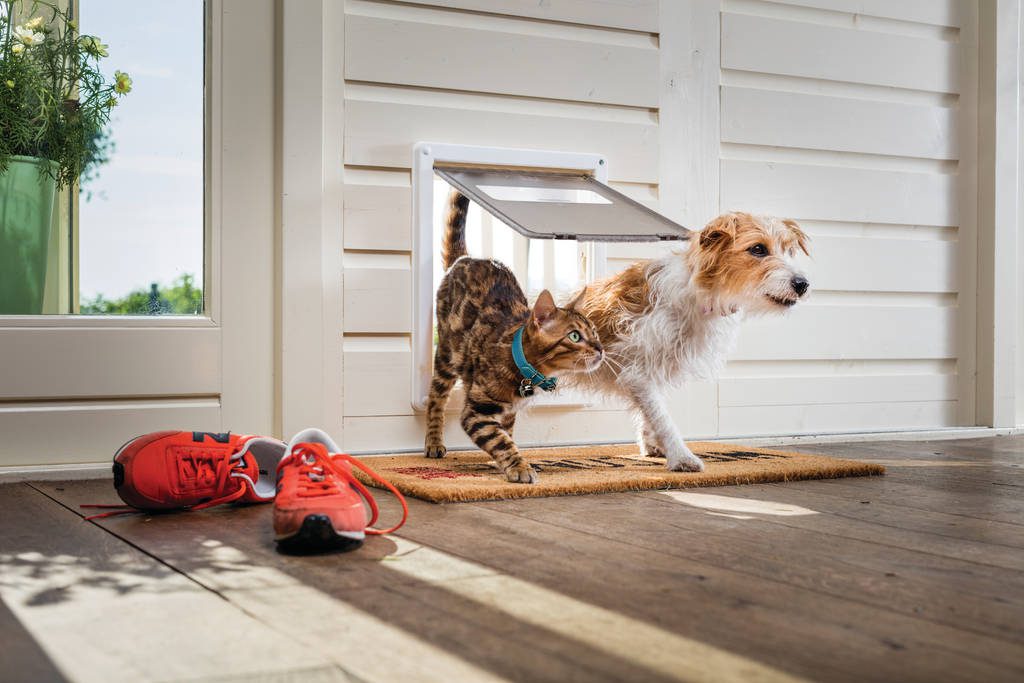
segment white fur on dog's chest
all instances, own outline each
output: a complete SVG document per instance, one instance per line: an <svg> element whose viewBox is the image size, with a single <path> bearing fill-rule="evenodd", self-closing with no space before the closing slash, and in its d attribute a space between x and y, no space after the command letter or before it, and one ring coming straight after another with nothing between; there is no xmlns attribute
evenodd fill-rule
<svg viewBox="0 0 1024 683"><path fill-rule="evenodd" d="M726 302L709 301L698 296L688 270L680 257L675 255L661 260L650 281L654 306L632 320L631 333L613 343L610 350L632 360L624 371L639 380L649 381L659 386L675 385L686 379L711 379L717 375L734 345L743 313L732 313Z"/></svg>

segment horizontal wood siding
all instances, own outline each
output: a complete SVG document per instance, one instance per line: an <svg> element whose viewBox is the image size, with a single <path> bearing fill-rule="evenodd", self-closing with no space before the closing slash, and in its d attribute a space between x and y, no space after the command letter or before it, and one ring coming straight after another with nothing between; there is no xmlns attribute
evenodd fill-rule
<svg viewBox="0 0 1024 683"><path fill-rule="evenodd" d="M422 444L423 420L410 406L412 363L411 202L410 169L413 144L424 140L476 145L601 153L608 161L610 179L616 188L656 208L660 173L658 0L621 0L597 3L569 0L553 3L456 0L402 3L349 0L345 3L344 244L344 441L348 449L415 448ZM630 438L630 420L618 405L597 403L582 410L593 418L569 417L571 408L538 408L519 427L525 441L572 441L593 438ZM688 393L697 402L692 411L705 423L714 423L716 388L712 385ZM449 426L450 445L467 445L456 422Z"/></svg>
<svg viewBox="0 0 1024 683"><path fill-rule="evenodd" d="M972 292L963 290L965 249L960 240L974 238L962 229L963 156L962 59L959 31L965 6L955 1L889 3L866 0L791 1L725 0L722 5L721 206L796 218L811 235L813 259L806 265L813 289L810 300L786 317L748 320L719 390L720 433L763 434L952 426L962 422L960 374L964 369L959 326L973 308Z"/></svg>
<svg viewBox="0 0 1024 683"><path fill-rule="evenodd" d="M946 426L959 423L962 409L960 320L972 306L962 245L963 63L959 34L971 12L958 0L887 2L883 0L724 0L721 5L720 84L720 110L719 186L706 201L684 200L695 223L712 218L692 212L697 205L795 217L812 236L813 258L806 265L815 290L809 302L785 317L749 320L721 382L691 384L669 395L671 411L689 437ZM344 176L345 317L344 362L346 447L357 451L420 447L424 418L411 410L411 150L418 141L600 153L607 158L611 184L644 204L680 217L685 211L677 182L665 197L660 183L681 177L673 165L682 136L678 114L661 110L679 84L688 89L689 66L659 63L701 48L665 48L656 0L530 2L526 0L419 0L409 3L346 1ZM581 408L537 408L516 431L523 442L560 442L631 438L631 422L620 404L595 402ZM639 258L653 258L680 245L609 244L607 270L614 273ZM456 425L448 424L450 446L469 445Z"/></svg>

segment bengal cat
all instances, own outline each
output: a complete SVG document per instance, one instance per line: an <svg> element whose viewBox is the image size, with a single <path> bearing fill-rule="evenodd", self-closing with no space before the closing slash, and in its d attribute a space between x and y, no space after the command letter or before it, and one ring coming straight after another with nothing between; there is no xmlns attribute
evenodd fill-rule
<svg viewBox="0 0 1024 683"><path fill-rule="evenodd" d="M465 244L465 223L469 200L456 190L450 194L442 252L446 273L438 289L436 310L438 339L427 411L426 457L439 458L446 454L443 435L445 405L457 377L462 379L466 398L460 425L477 446L489 454L511 482L536 483L538 474L520 456L512 435L517 413L531 398L520 393L524 378L513 358L513 335L522 327L522 346L527 362L547 378L569 373L588 373L598 368L604 357L597 330L589 320L575 309L583 294L563 308L557 308L549 291L541 292L532 310L512 271L496 260L469 258Z"/></svg>

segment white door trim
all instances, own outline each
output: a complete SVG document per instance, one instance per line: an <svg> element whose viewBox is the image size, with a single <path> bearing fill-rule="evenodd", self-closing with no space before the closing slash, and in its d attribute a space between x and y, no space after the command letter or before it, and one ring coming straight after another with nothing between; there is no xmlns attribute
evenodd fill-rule
<svg viewBox="0 0 1024 683"><path fill-rule="evenodd" d="M286 437L306 427L317 426L330 432L338 442L342 441L343 413L342 353L343 341L343 203L342 192L343 174L344 4L330 0L292 0L281 4L278 17L281 40L280 89L280 236L279 240L280 308L278 323L278 395L276 431Z"/></svg>
<svg viewBox="0 0 1024 683"><path fill-rule="evenodd" d="M1017 344L1024 342L1017 339L1019 308L1017 285L1019 270L1017 241L1021 225L1020 200L1021 106L1020 102L1021 54L1021 0L984 0L979 4L978 159L978 271L977 354L977 424L1000 428L1014 427L1017 420L1017 402L1024 398L1016 395Z"/></svg>
<svg viewBox="0 0 1024 683"><path fill-rule="evenodd" d="M273 110L274 0L206 0L206 215L205 276L206 317L106 317L44 316L0 317L0 466L92 462L108 459L119 444L138 433L165 428L267 432L272 428L273 384Z"/></svg>

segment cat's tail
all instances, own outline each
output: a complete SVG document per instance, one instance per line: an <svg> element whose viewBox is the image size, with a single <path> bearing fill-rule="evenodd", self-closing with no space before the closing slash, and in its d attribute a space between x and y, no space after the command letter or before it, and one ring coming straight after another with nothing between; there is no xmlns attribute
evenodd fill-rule
<svg viewBox="0 0 1024 683"><path fill-rule="evenodd" d="M442 243L442 261L446 270L452 266L457 259L468 254L465 239L465 226L469 203L469 199L461 193L453 189L449 194L444 236Z"/></svg>

